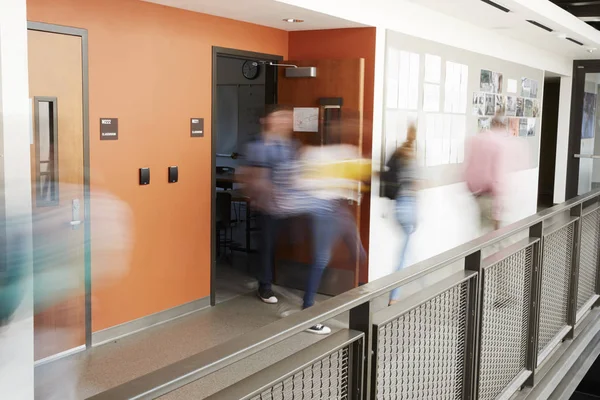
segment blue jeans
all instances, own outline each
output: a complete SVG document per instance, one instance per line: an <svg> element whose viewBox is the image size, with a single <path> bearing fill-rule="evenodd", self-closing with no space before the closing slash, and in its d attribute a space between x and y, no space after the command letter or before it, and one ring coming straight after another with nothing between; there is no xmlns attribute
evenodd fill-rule
<svg viewBox="0 0 600 400"><path fill-rule="evenodd" d="M316 292L319 287L323 273L330 260L333 247L335 245L338 238L342 239L353 255L355 261L357 257L361 262L366 260L366 253L360 241L360 238L356 228L356 223L348 208L342 204L335 211L329 212L324 211L311 215L312 234L313 246L313 257L311 269L306 286L303 304L303 308L307 308L314 305ZM355 252L358 247L358 254Z"/></svg>
<svg viewBox="0 0 600 400"><path fill-rule="evenodd" d="M395 216L398 223L402 228L405 235L403 243L400 247L400 258L396 269L396 273L405 267L406 255L407 250L411 235L413 234L416 229L416 200L414 196L401 196L396 199L395 210ZM397 300L400 296L400 288L395 288L390 294L390 300Z"/></svg>

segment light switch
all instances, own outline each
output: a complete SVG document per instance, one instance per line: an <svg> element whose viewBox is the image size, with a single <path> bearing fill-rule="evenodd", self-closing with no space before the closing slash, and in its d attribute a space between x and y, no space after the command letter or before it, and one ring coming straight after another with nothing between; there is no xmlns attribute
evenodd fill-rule
<svg viewBox="0 0 600 400"><path fill-rule="evenodd" d="M149 185L150 183L150 168L140 168L139 173L139 184L142 185Z"/></svg>

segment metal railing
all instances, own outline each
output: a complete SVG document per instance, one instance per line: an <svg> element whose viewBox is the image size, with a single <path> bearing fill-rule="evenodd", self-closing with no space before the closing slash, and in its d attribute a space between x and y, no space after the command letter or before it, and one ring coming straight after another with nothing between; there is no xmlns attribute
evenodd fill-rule
<svg viewBox="0 0 600 400"><path fill-rule="evenodd" d="M531 388L538 384L536 373L560 359L554 354L564 341L569 346L583 320L600 318L590 311L600 298L600 189L527 218L410 267L332 298L320 304L92 397L96 400L157 398L229 366L297 334L313 325L348 313L348 327L310 346L255 374L230 384L209 399L482 399L508 399L522 388ZM452 267L452 273L392 306L376 310L376 299L396 288L426 277L430 277ZM463 262L465 267L456 273L456 262ZM586 347L578 342L577 349ZM492 255L483 257L491 249Z"/></svg>

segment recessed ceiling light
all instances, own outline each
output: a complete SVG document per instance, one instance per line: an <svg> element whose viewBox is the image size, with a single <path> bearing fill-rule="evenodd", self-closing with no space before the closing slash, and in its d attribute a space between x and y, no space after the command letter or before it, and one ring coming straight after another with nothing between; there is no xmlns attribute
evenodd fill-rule
<svg viewBox="0 0 600 400"><path fill-rule="evenodd" d="M567 35L563 33L557 33L557 37L561 39L566 39L567 37Z"/></svg>
<svg viewBox="0 0 600 400"><path fill-rule="evenodd" d="M300 23L304 22L304 20L291 18L286 18L288 19L283 19L284 22L293 23Z"/></svg>
<svg viewBox="0 0 600 400"><path fill-rule="evenodd" d="M592 53L596 50L598 49L594 47L590 47L592 48L589 48L586 50L590 53Z"/></svg>

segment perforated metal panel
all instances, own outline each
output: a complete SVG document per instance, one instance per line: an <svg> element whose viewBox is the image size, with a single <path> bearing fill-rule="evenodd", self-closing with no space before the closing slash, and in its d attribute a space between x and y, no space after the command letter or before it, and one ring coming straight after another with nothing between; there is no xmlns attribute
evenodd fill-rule
<svg viewBox="0 0 600 400"><path fill-rule="evenodd" d="M571 223L544 238L543 260L541 270L542 276L540 306L539 337L538 348L540 354L545 351L552 341L567 325L567 314L572 255L574 225Z"/></svg>
<svg viewBox="0 0 600 400"><path fill-rule="evenodd" d="M577 305L579 312L587 302L595 295L600 241L600 209L593 212L582 217L581 243L578 288Z"/></svg>
<svg viewBox="0 0 600 400"><path fill-rule="evenodd" d="M466 331L467 281L442 293L436 297L389 322L378 327L376 400L417 399L461 399L463 378Z"/></svg>
<svg viewBox="0 0 600 400"><path fill-rule="evenodd" d="M494 399L505 391L510 384L526 367L528 322L531 291L533 255L533 247L529 246L495 264L488 267L484 270L484 288L482 317L479 399L483 400Z"/></svg>
<svg viewBox="0 0 600 400"><path fill-rule="evenodd" d="M341 349L318 362L278 383L274 384L271 388L252 398L252 400L293 400L328 399L341 400L348 399L349 395L349 359L350 349L347 347Z"/></svg>

